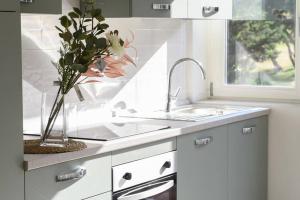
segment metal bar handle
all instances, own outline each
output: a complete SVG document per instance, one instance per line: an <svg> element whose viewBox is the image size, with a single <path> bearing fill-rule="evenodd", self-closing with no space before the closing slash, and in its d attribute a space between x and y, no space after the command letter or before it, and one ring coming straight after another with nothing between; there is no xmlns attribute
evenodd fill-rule
<svg viewBox="0 0 300 200"><path fill-rule="evenodd" d="M153 10L171 10L171 4L156 4L154 2L152 6Z"/></svg>
<svg viewBox="0 0 300 200"><path fill-rule="evenodd" d="M196 139L195 141L195 145L198 146L202 146L210 144L213 140L213 137L209 136L211 137Z"/></svg>
<svg viewBox="0 0 300 200"><path fill-rule="evenodd" d="M242 130L242 134L245 135L253 134L255 132L256 128L257 127L253 126L251 127L244 127Z"/></svg>
<svg viewBox="0 0 300 200"><path fill-rule="evenodd" d="M204 6L202 10L202 13L203 17L209 17L213 15L214 15L219 12L219 7L208 6Z"/></svg>
<svg viewBox="0 0 300 200"><path fill-rule="evenodd" d="M137 200L146 199L162 193L168 190L174 186L174 180L170 180L170 181L159 182L149 186L149 185L136 189L132 190L129 192L121 196L116 200ZM158 185L160 186L151 189L145 190L143 189L153 186L155 186ZM139 191L143 191L140 193L135 193ZM162 186L161 183L164 183Z"/></svg>
<svg viewBox="0 0 300 200"><path fill-rule="evenodd" d="M77 180L82 178L86 175L87 171L85 168L80 168L72 172L64 174L58 175L56 176L56 180L57 182L61 182L73 180Z"/></svg>
<svg viewBox="0 0 300 200"><path fill-rule="evenodd" d="M33 0L20 0L21 3L29 3L27 4L33 3Z"/></svg>

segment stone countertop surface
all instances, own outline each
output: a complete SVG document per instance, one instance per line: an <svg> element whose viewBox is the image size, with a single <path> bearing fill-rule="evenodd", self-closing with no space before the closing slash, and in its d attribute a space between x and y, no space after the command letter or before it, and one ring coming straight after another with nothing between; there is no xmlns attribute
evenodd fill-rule
<svg viewBox="0 0 300 200"><path fill-rule="evenodd" d="M102 154L127 148L144 144L158 141L191 133L236 122L258 117L270 114L270 108L257 108L252 109L234 114L227 115L209 118L198 122L162 120L137 119L131 118L131 122L146 124L165 125L171 127L168 129L162 130L141 134L131 136L108 141L81 140L87 144L87 148L81 151L56 154L24 154L24 170L27 171L74 160L78 159ZM222 101L206 101L203 103L216 104L220 104ZM23 138L26 139L27 135ZM238 105L237 103L232 105Z"/></svg>

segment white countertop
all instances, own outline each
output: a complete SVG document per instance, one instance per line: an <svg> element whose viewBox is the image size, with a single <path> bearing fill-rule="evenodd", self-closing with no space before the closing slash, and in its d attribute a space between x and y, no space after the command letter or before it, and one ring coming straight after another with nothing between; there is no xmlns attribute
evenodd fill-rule
<svg viewBox="0 0 300 200"><path fill-rule="evenodd" d="M165 125L170 126L170 129L161 130L143 134L135 135L109 141L95 141L85 140L87 148L81 151L67 153L55 154L24 154L24 169L27 171L56 164L78 159L86 157L98 155L122 149L144 144L174 137L199 131L240 121L267 115L270 113L270 109L266 108L257 108L245 111L239 113L209 118L199 122L178 121L160 120L138 119L131 119L138 123L148 124ZM206 101L206 103L215 103L210 101Z"/></svg>

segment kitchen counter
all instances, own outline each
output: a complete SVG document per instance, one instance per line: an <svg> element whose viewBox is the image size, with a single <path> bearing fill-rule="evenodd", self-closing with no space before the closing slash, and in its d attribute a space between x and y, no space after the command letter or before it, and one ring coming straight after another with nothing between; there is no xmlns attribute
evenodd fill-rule
<svg viewBox="0 0 300 200"><path fill-rule="evenodd" d="M127 148L144 144L158 141L178 136L200 131L219 126L262 116L270 114L270 109L266 108L255 108L250 110L245 111L235 114L221 116L205 119L202 121L197 122L179 121L157 120L142 119L126 118L120 118L119 121L128 121L138 123L147 124L166 125L172 127L169 129L161 130L143 134L135 135L109 141L100 141L84 140L87 145L87 148L81 151L75 152L56 154L45 154L47 155L37 154L33 155L29 154L24 154L24 169L27 171L60 163L78 159L102 154ZM205 101L205 103L213 103L215 102L209 101Z"/></svg>

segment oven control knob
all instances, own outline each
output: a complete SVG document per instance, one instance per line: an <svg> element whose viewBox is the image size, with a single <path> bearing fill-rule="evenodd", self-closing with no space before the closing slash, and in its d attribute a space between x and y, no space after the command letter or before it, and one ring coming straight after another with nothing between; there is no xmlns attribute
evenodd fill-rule
<svg viewBox="0 0 300 200"><path fill-rule="evenodd" d="M123 179L127 180L131 180L132 178L132 173L128 173L128 172L124 174Z"/></svg>
<svg viewBox="0 0 300 200"><path fill-rule="evenodd" d="M170 161L166 161L163 165L164 168L171 168L171 162Z"/></svg>

